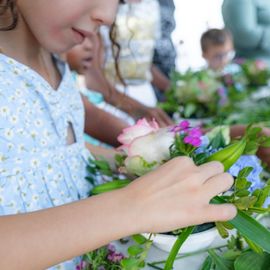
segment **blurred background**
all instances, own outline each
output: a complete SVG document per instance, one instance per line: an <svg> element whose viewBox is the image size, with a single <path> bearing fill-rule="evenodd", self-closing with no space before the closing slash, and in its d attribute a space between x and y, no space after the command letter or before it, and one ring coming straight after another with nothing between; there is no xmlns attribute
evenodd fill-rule
<svg viewBox="0 0 270 270"><path fill-rule="evenodd" d="M200 38L203 32L204 32L209 28L220 28L224 27L224 25L221 12L222 0L203 0L205 1L191 0L188 1L184 0L175 1L176 10L175 12L176 28L173 34L173 40L178 53L177 66L179 70L183 71L190 67L196 69L202 67L205 63L201 55L200 42Z"/></svg>

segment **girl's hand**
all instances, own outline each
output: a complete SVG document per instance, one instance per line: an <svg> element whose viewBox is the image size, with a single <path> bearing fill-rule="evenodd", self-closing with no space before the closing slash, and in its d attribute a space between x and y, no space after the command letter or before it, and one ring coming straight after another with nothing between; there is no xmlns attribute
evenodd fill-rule
<svg viewBox="0 0 270 270"><path fill-rule="evenodd" d="M125 188L131 203L135 209L135 216L133 217L136 223L137 231L142 232L162 232L174 230L180 228L212 221L223 221L233 219L237 212L233 205L217 205L209 204L210 200L215 196L229 189L233 183L233 178L227 173L223 173L223 165L218 162L211 162L198 167L194 164L192 160L186 157L180 157L172 160L149 174L138 179Z"/></svg>

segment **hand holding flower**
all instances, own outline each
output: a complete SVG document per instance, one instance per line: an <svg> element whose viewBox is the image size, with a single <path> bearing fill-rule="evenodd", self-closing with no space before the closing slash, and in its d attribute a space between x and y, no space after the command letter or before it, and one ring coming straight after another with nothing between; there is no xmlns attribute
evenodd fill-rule
<svg viewBox="0 0 270 270"><path fill-rule="evenodd" d="M218 162L211 162L197 167L190 158L184 157L178 157L168 162L162 166L141 178L133 182L125 188L129 197L134 203L136 216L134 219L140 232L162 232L188 226L192 224L200 224L211 221L221 221L231 219L236 215L236 210L234 206L225 204L223 205L213 205L209 203L212 198L220 193L229 189L233 183L233 178L228 174L223 172L223 166Z"/></svg>

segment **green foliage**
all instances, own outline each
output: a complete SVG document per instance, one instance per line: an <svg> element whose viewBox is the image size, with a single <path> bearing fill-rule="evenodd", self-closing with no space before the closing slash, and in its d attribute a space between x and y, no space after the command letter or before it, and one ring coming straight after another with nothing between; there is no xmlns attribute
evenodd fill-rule
<svg viewBox="0 0 270 270"><path fill-rule="evenodd" d="M86 264L83 270L99 270L102 265L105 269L116 270L120 270L122 269L120 263L113 262L109 260L108 259L109 252L107 246L105 246L91 252L87 253L83 256L83 260L85 263Z"/></svg>
<svg viewBox="0 0 270 270"><path fill-rule="evenodd" d="M149 250L152 245L151 234L149 238L150 239L148 239L141 235L136 235L132 237L135 242L135 244L129 247L128 250L129 257L126 258L121 261L121 269L124 270L138 270L144 268L145 264L145 260L147 257Z"/></svg>
<svg viewBox="0 0 270 270"><path fill-rule="evenodd" d="M176 71L172 73L171 78L171 87L166 94L166 102L160 103L160 107L169 113L179 112L182 117L189 118L203 118L213 116L217 114L220 108L218 104L219 99L218 90L221 86L221 84L216 77L214 73L209 70L205 69L200 71L193 71L189 70L185 73L181 73Z"/></svg>

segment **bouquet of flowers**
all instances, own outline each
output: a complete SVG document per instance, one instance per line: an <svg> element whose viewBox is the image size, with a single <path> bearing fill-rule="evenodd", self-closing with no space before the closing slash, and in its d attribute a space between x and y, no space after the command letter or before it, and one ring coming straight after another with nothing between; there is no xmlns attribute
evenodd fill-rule
<svg viewBox="0 0 270 270"><path fill-rule="evenodd" d="M253 87L264 86L268 84L270 77L270 71L266 63L262 60L256 59L258 60L244 59L238 59L234 62L239 63L248 81L249 86Z"/></svg>
<svg viewBox="0 0 270 270"><path fill-rule="evenodd" d="M160 128L155 121L149 122L142 118L134 126L124 129L118 140L123 144L119 149L123 152L116 156L116 162L120 173L128 175L129 180L114 180L98 186L93 189L93 194L97 194L122 187L130 183L131 179L145 174L155 169L167 161L177 156L190 156L197 165L216 160L222 162L224 167L235 179L235 184L231 191L214 198L211 202L218 204L227 202L235 204L239 210L236 218L228 222L216 222L215 224L221 236L225 238L229 236L228 230L233 228L237 230L239 237L246 242L249 247L248 251L265 252L270 253L270 231L257 222L254 215L270 212L269 202L270 184L263 176L263 164L255 155L259 146L270 146L270 138L260 135L261 128L249 126L244 136L232 141L229 135L229 130L226 126L216 128L204 136L200 127L191 127L189 121L183 121L177 125L167 128ZM137 244L129 250L130 257L121 260L121 267L126 270L139 269L144 266L144 260L152 243L151 234L149 240L136 236ZM164 268L166 270L172 269L175 260L179 250L184 242L194 230L194 226L178 230L178 237L169 255ZM211 265L217 262L223 263L213 250L210 255ZM95 162L90 161L89 167L91 172L96 169ZM235 269L233 268L219 268L223 269Z"/></svg>
<svg viewBox="0 0 270 270"><path fill-rule="evenodd" d="M167 98L166 102L160 104L160 107L169 113L179 112L181 117L190 118L206 118L211 116L216 115L222 104L226 103L226 98L224 90L222 85L211 71L207 70L203 70L195 72L189 70L183 74L175 71L172 75L171 80L171 89L167 92L166 96Z"/></svg>

